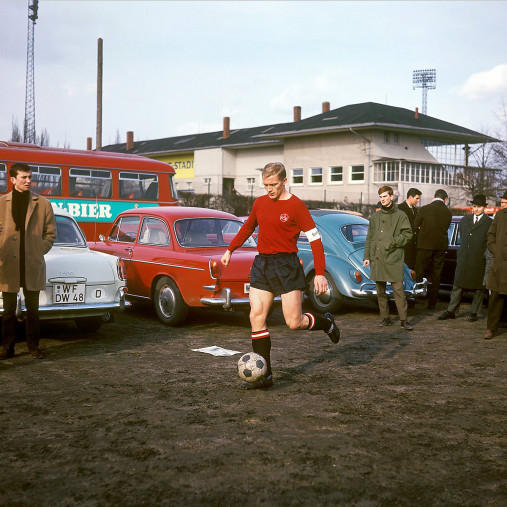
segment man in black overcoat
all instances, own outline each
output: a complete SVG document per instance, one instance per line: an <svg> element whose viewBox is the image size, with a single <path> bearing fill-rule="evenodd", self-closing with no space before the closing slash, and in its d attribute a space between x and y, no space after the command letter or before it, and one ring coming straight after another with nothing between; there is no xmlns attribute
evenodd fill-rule
<svg viewBox="0 0 507 507"><path fill-rule="evenodd" d="M416 263L416 273L417 281L421 282L426 271L429 269L429 275L431 279L431 284L428 291L428 309L435 309L437 302L441 275L448 246L448 229L453 215L446 205L448 198L448 194L444 189L439 189L435 192L433 201L429 204L422 207L417 214L414 224L414 228L418 235Z"/></svg>
<svg viewBox="0 0 507 507"><path fill-rule="evenodd" d="M413 234L413 236L409 243L405 247L405 264L410 268L411 272L415 273L415 265L417 250L417 235L414 226L415 218L417 214L417 208L422 192L415 188L410 188L407 193L407 199L398 205L398 209L402 210L407 214Z"/></svg>
<svg viewBox="0 0 507 507"><path fill-rule="evenodd" d="M459 310L463 289L473 289L474 293L470 313L468 320L473 322L477 321L481 309L484 296L484 277L486 262L487 233L493 220L483 212L487 204L485 195L476 195L472 201L473 213L463 217L459 226L460 246L457 252L457 264L450 301L447 310L442 314L438 316L438 320L454 319Z"/></svg>
<svg viewBox="0 0 507 507"><path fill-rule="evenodd" d="M507 294L507 207L504 208L502 203L502 208L496 214L487 235L487 245L489 250L493 255L493 262L486 287L490 290L488 306L487 331L484 338L489 340L493 338L500 324ZM507 192L502 196L502 201L507 200Z"/></svg>

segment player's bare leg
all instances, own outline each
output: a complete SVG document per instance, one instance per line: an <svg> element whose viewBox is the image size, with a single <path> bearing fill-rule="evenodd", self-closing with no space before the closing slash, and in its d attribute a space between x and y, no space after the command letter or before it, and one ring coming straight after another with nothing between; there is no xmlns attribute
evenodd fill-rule
<svg viewBox="0 0 507 507"><path fill-rule="evenodd" d="M282 309L285 320L290 329L294 330L299 329L307 329L309 326L309 318L302 313L302 291L298 290L295 290L281 295L282 305Z"/></svg>
<svg viewBox="0 0 507 507"><path fill-rule="evenodd" d="M331 313L327 313L323 316L319 316L312 313L302 313L302 291L297 290L281 295L282 303L282 309L286 322L290 329L297 330L297 329L322 330L327 334L333 343L338 343L340 336L340 332Z"/></svg>
<svg viewBox="0 0 507 507"><path fill-rule="evenodd" d="M269 331L267 328L266 320L270 309L274 299L273 293L252 287L250 287L249 299L251 308L250 313L250 319L252 330L252 345L253 351L260 355L265 359L267 366L267 370L266 375L254 383L243 382L241 386L245 389L267 388L273 385L270 355L271 343Z"/></svg>
<svg viewBox="0 0 507 507"><path fill-rule="evenodd" d="M274 299L273 293L252 287L250 287L249 297L251 310L250 311L250 321L253 333L259 331L266 329L266 320L270 309Z"/></svg>

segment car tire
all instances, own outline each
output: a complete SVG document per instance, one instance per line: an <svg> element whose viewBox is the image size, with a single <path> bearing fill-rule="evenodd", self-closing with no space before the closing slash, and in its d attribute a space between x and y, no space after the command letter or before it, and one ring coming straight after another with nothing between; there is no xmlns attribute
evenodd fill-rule
<svg viewBox="0 0 507 507"><path fill-rule="evenodd" d="M324 313L328 312L333 313L337 312L341 307L343 305L344 297L340 292L332 276L326 272L325 275L329 285L329 290L325 293L317 297L314 290L314 282L315 274L311 277L308 289L309 298L312 305L318 312Z"/></svg>
<svg viewBox="0 0 507 507"><path fill-rule="evenodd" d="M156 313L160 321L164 324L170 326L177 326L184 322L188 314L189 308L185 302L177 285L170 277L162 277L157 282L154 289L153 302Z"/></svg>
<svg viewBox="0 0 507 507"><path fill-rule="evenodd" d="M103 322L101 315L97 317L82 317L74 319L76 325L80 331L89 332L96 332L101 326Z"/></svg>

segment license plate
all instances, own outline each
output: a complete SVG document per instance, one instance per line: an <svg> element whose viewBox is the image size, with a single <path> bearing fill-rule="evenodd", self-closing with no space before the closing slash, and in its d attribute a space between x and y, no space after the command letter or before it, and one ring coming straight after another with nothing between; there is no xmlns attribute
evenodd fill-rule
<svg viewBox="0 0 507 507"><path fill-rule="evenodd" d="M85 294L86 284L82 283L71 284L61 283L55 283L53 286L53 302L56 304L68 304L85 303Z"/></svg>
<svg viewBox="0 0 507 507"><path fill-rule="evenodd" d="M245 294L249 294L250 284L251 283L245 283L244 286L244 292Z"/></svg>

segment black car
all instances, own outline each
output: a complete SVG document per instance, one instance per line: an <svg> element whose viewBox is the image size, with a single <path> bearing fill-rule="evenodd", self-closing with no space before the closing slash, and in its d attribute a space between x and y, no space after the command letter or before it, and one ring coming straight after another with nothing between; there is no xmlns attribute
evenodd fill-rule
<svg viewBox="0 0 507 507"><path fill-rule="evenodd" d="M460 239L459 226L462 216L453 216L451 223L448 229L448 244L449 244L441 276L440 285L440 290L445 291L452 291L453 283L457 261L457 251L460 245Z"/></svg>

